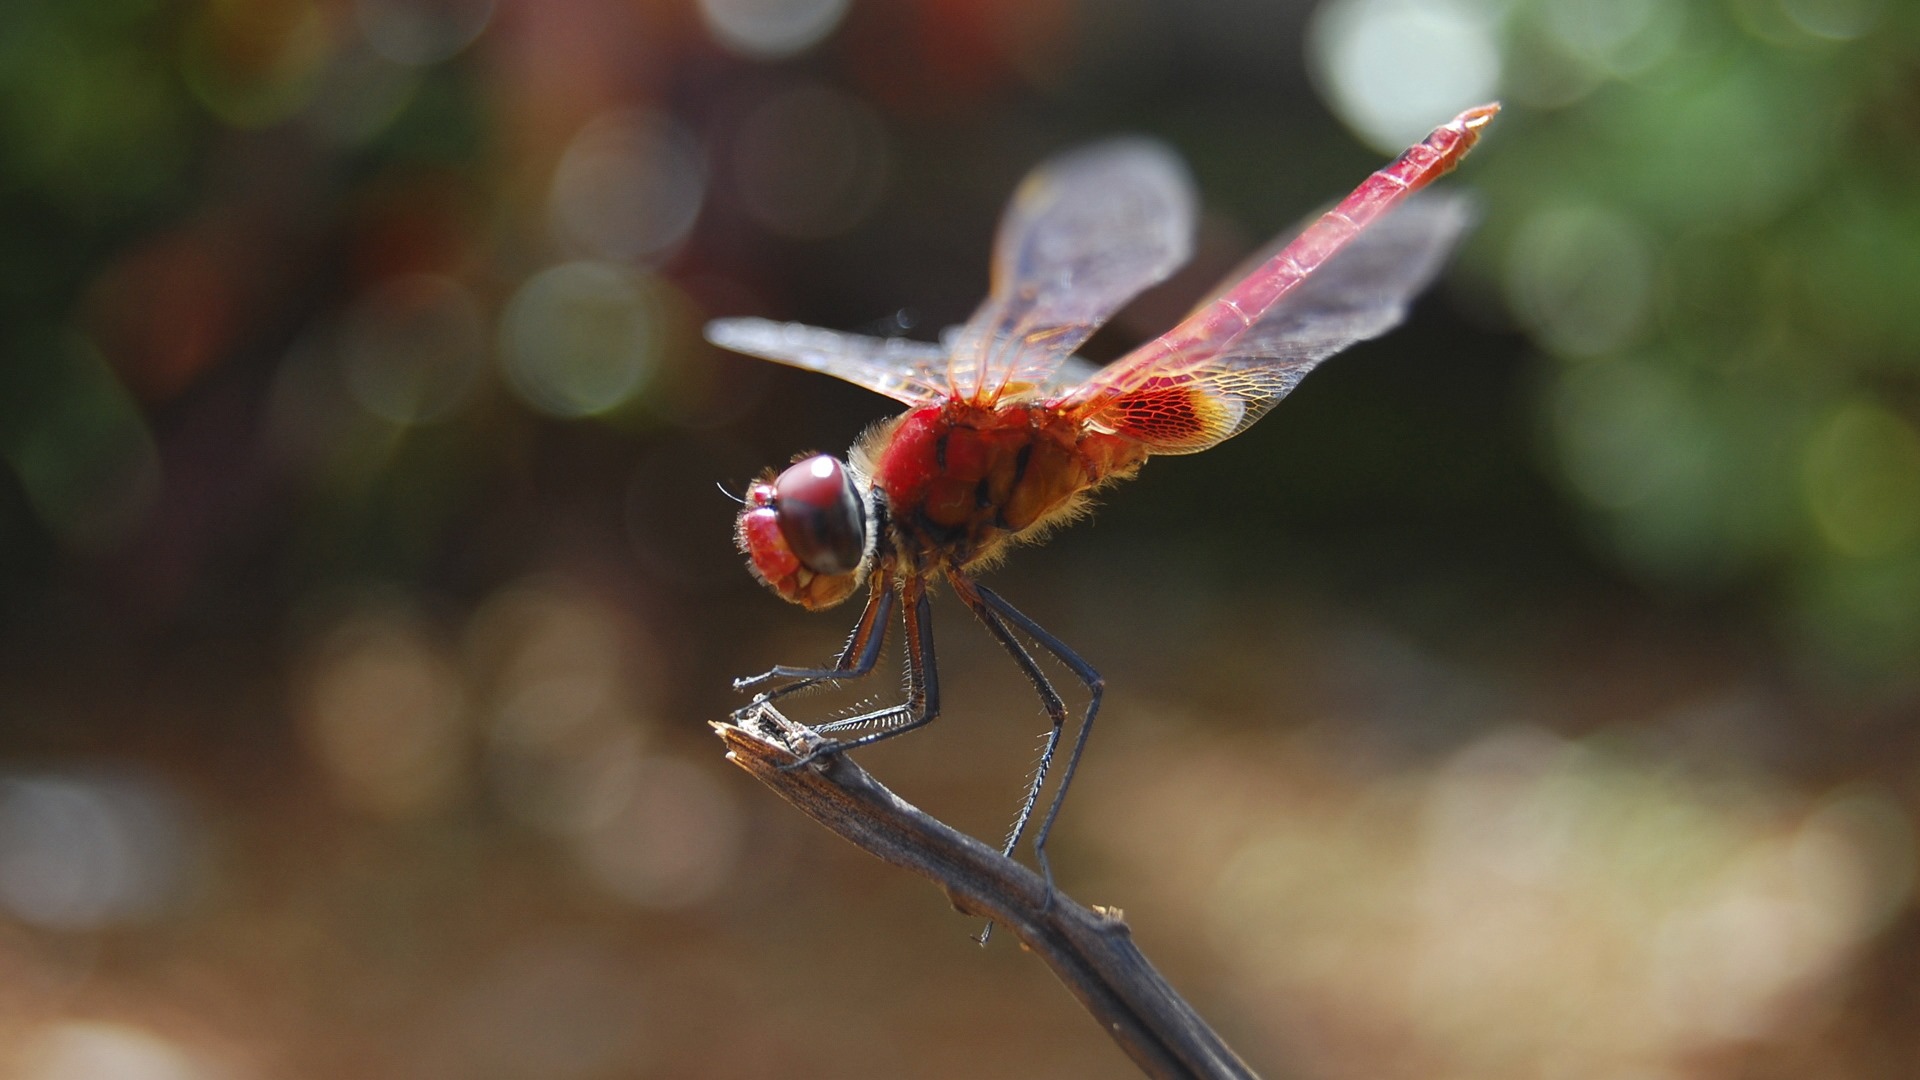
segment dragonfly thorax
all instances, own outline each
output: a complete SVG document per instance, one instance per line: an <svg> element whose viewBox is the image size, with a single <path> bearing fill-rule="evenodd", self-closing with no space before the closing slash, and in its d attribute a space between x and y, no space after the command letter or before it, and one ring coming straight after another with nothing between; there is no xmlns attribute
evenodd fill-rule
<svg viewBox="0 0 1920 1080"><path fill-rule="evenodd" d="M889 526L885 558L924 573L939 567L974 570L997 559L1011 542L1032 540L1085 511L1090 492L1134 473L1147 453L1131 441L1086 429L1080 422L1035 403L1014 403L991 407L951 401L911 411L869 435L854 457L872 462L873 486L885 500Z"/></svg>

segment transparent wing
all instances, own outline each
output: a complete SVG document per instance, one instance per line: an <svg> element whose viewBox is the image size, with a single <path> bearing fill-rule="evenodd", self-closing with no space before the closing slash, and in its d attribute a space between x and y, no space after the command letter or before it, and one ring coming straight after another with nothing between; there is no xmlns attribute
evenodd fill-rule
<svg viewBox="0 0 1920 1080"><path fill-rule="evenodd" d="M1190 453L1210 447L1246 429L1296 386L1319 363L1352 344L1385 333L1403 320L1410 302L1437 274L1449 252L1475 219L1470 199L1457 196L1422 196L1361 231L1243 330L1222 342L1199 342L1175 353L1148 353L1143 363L1130 356L1101 371L1071 393L1092 425L1136 438L1158 453Z"/></svg>
<svg viewBox="0 0 1920 1080"><path fill-rule="evenodd" d="M1099 372L1100 366L1079 356L1070 356L1047 379L1036 387L1032 396L1041 399L1055 399L1092 378Z"/></svg>
<svg viewBox="0 0 1920 1080"><path fill-rule="evenodd" d="M881 339L837 332L796 323L780 323L754 318L712 320L705 328L706 340L722 348L834 376L911 405L929 404L946 398L948 352L945 346L894 338Z"/></svg>
<svg viewBox="0 0 1920 1080"><path fill-rule="evenodd" d="M1288 392L1320 361L1354 341L1383 332L1401 319L1410 296L1429 279L1470 218L1465 203L1433 203L1435 209L1416 211L1391 228L1389 212L1463 159L1501 107L1494 102L1465 110L1369 177L1250 274L1236 282L1170 330L1054 401L1092 427L1127 435L1160 454L1203 450L1245 429Z"/></svg>
<svg viewBox="0 0 1920 1080"><path fill-rule="evenodd" d="M1031 173L1017 191L997 233L989 297L956 335L948 377L955 396L988 403L1010 386L1044 386L1074 351L1123 304L1182 264L1190 253L1196 202L1191 179L1177 157L1163 145L1139 138L1101 143L1054 158Z"/></svg>
<svg viewBox="0 0 1920 1080"><path fill-rule="evenodd" d="M1306 279L1237 338L1228 350L1250 359L1264 356L1290 362L1322 360L1354 343L1381 335L1401 323L1413 298L1437 276L1449 253L1478 217L1472 198L1462 195L1426 195L1411 201L1360 235L1316 273Z"/></svg>

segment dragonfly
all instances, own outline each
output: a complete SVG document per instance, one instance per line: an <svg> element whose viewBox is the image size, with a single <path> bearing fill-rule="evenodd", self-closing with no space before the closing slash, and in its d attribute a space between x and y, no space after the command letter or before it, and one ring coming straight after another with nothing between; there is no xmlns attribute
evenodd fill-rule
<svg viewBox="0 0 1920 1080"><path fill-rule="evenodd" d="M1119 138L1044 161L1019 185L996 233L989 295L966 324L948 330L939 344L863 336L754 318L720 318L705 327L708 341L730 350L837 377L897 400L907 411L870 429L844 459L808 453L750 483L734 531L753 575L782 598L813 611L835 607L866 586L866 602L844 647L826 667L782 666L734 682L737 690L760 690L743 714L798 690L861 678L874 670L896 608L904 635L904 701L814 727L831 737L788 767L860 748L924 727L942 714L930 606L931 589L942 580L1013 659L1038 696L1052 725L1000 853L1011 857L1031 825L1070 719L1068 707L1035 653L1051 654L1089 694L1051 799L1034 835L1034 855L1052 893L1046 847L1101 706L1106 683L1091 663L975 577L1008 553L1085 514L1092 494L1136 474L1148 457L1202 452L1247 429L1333 353L1394 328L1474 219L1466 197L1414 193L1460 163L1500 107L1492 103L1465 110L1370 176L1329 211L1254 259L1172 329L1102 368L1077 357L1076 350L1126 302L1166 277L1190 255L1197 201L1193 184L1174 153L1152 140Z"/></svg>

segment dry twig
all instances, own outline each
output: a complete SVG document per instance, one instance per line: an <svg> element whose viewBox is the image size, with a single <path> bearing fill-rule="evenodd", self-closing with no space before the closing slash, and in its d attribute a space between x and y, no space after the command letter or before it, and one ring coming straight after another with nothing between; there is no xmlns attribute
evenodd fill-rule
<svg viewBox="0 0 1920 1080"><path fill-rule="evenodd" d="M1139 951L1117 911L1087 908L1048 888L1038 875L899 799L844 755L827 755L804 769L783 769L823 740L764 704L739 723L715 723L732 760L815 820L881 859L928 877L946 892L955 909L1003 924L1044 960L1130 1058L1149 1076L1163 1078L1251 1078L1255 1075L1165 981Z"/></svg>

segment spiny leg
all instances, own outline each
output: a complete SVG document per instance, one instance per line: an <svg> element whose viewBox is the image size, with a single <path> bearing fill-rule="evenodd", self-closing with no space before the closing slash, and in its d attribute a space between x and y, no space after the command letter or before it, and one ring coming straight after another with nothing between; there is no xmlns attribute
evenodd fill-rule
<svg viewBox="0 0 1920 1080"><path fill-rule="evenodd" d="M984 602L973 582L956 571L949 571L947 577L956 594L973 612L1013 658L1035 689L1051 722L1051 729L1015 820L1001 850L1002 855L1011 856L1023 836L1038 802L1064 730L1066 711L1064 702L1047 677L1001 616Z"/></svg>
<svg viewBox="0 0 1920 1080"><path fill-rule="evenodd" d="M871 582L869 599L848 640L830 668L805 668L781 665L759 675L735 679L735 690L747 689L773 679L782 678L796 680L757 695L751 708L825 681L838 681L863 677L873 671L885 639L885 625L895 599L891 575L880 574Z"/></svg>
<svg viewBox="0 0 1920 1080"><path fill-rule="evenodd" d="M1085 714L1063 767L1060 781L1035 836L1035 855L1046 881L1051 898L1053 884L1050 863L1046 854L1047 842L1090 735L1104 693L1104 679L1089 663L1026 615L985 586L973 586L980 600L1064 664L1088 689L1090 698Z"/></svg>
<svg viewBox="0 0 1920 1080"><path fill-rule="evenodd" d="M823 730L879 725L881 729L847 740L824 744L784 767L791 769L807 764L823 755L857 749L922 727L938 717L940 709L937 669L934 662L931 606L924 578L915 575L906 577L902 590L907 699L904 703L829 724Z"/></svg>
<svg viewBox="0 0 1920 1080"><path fill-rule="evenodd" d="M985 604L971 580L955 571L949 571L947 577L954 590L1014 659L1034 687L1051 721L1051 728L1019 810L1001 849L1002 856L1011 857L1024 834L1042 792L1063 732L1066 719L1065 703L1027 649L999 614ZM989 919L974 940L984 947L989 941L995 924ZM1050 872L1048 878L1049 904L1052 890Z"/></svg>

